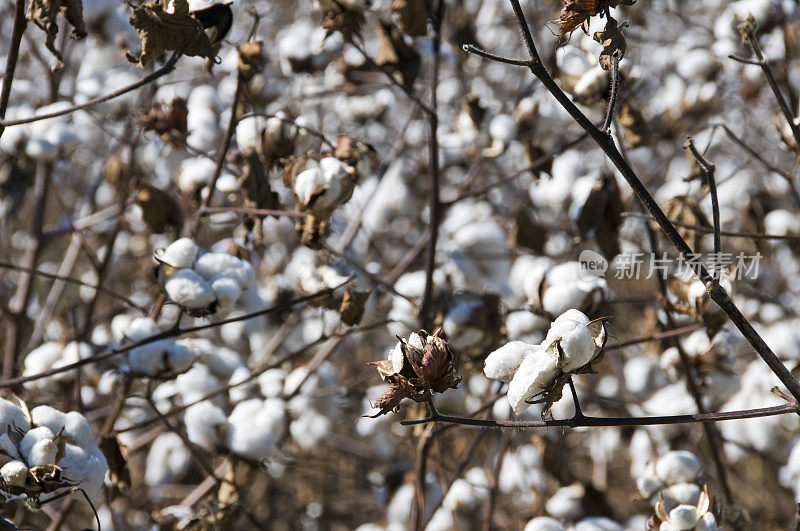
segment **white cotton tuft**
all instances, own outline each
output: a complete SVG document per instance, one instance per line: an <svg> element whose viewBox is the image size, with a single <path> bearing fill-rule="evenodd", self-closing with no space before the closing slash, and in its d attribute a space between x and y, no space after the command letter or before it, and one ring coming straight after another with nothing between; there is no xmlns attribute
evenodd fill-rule
<svg viewBox="0 0 800 531"><path fill-rule="evenodd" d="M35 444L41 441L48 440L52 441L54 434L49 428L43 426L34 428L26 432L19 444L19 448L22 455L25 460L28 461L30 456L31 451Z"/></svg>
<svg viewBox="0 0 800 531"><path fill-rule="evenodd" d="M210 281L210 285L215 295L217 300L222 308L228 308L241 296L242 290L236 279L228 276L219 276L214 278Z"/></svg>
<svg viewBox="0 0 800 531"><path fill-rule="evenodd" d="M329 433L331 426L330 419L325 415L313 409L307 409L300 414L296 419L292 421L289 428L292 437L299 446L305 450L313 450L324 437Z"/></svg>
<svg viewBox="0 0 800 531"><path fill-rule="evenodd" d="M36 442L31 448L26 458L27 463L31 466L39 466L49 464L54 464L58 450L54 441L50 439L44 439Z"/></svg>
<svg viewBox="0 0 800 531"><path fill-rule="evenodd" d="M225 276L233 278L238 282L241 289L247 289L253 284L255 274L251 264L247 261L238 258L227 253L217 252L210 252L200 256L197 260L194 266L194 271L196 272L207 281L211 281L216 277Z"/></svg>
<svg viewBox="0 0 800 531"><path fill-rule="evenodd" d="M3 433L7 432L8 428L15 428L24 431L30 430L30 420L24 411L17 405L7 400L0 398L0 425Z"/></svg>
<svg viewBox="0 0 800 531"><path fill-rule="evenodd" d="M702 469L702 464L696 456L688 451L681 450L669 452L658 459L655 466L656 475L664 484L669 485L677 483L692 482L696 480Z"/></svg>
<svg viewBox="0 0 800 531"><path fill-rule="evenodd" d="M171 483L183 475L191 464L191 455L178 434L167 432L158 436L151 445L146 460L145 483L149 486Z"/></svg>
<svg viewBox="0 0 800 531"><path fill-rule="evenodd" d="M85 417L80 413L76 411L65 413L64 420L64 430L62 434L71 442L85 448L89 448L95 445L94 439L91 427Z"/></svg>
<svg viewBox="0 0 800 531"><path fill-rule="evenodd" d="M280 397L283 393L284 383L287 373L283 369L275 368L266 371L258 376L258 383L262 394L267 398L274 397Z"/></svg>
<svg viewBox="0 0 800 531"><path fill-rule="evenodd" d="M572 371L585 365L593 359L596 348L591 332L587 326L589 320L582 312L572 309L559 316L552 324L543 343L544 346L549 346L560 337L560 345L563 352L562 369L566 372Z"/></svg>
<svg viewBox="0 0 800 531"><path fill-rule="evenodd" d="M553 352L541 345L537 345L523 360L510 383L507 395L508 400L515 413L519 415L531 405L525 401L541 393L544 386L549 384L558 372L557 360Z"/></svg>
<svg viewBox="0 0 800 531"><path fill-rule="evenodd" d="M559 521L553 518L543 516L539 516L529 521L526 525L523 531L565 531L566 529Z"/></svg>
<svg viewBox="0 0 800 531"><path fill-rule="evenodd" d="M24 487L25 485L28 473L28 468L26 464L21 461L16 460L6 463L0 470L0 476L2 476L3 480L11 486Z"/></svg>
<svg viewBox="0 0 800 531"><path fill-rule="evenodd" d="M47 427L54 434L59 432L65 426L66 418L66 414L47 405L42 405L31 410L31 418L34 425Z"/></svg>
<svg viewBox="0 0 800 531"><path fill-rule="evenodd" d="M172 274L167 280L164 285L165 290L170 299L181 306L190 310L203 310L207 309L216 301L216 297L212 289L205 280L192 269L179 269Z"/></svg>
<svg viewBox="0 0 800 531"><path fill-rule="evenodd" d="M192 239L188 238L181 238L170 244L163 252L159 258L165 263L177 269L186 268L191 268L198 253L198 247Z"/></svg>
<svg viewBox="0 0 800 531"><path fill-rule="evenodd" d="M510 382L519 368L526 355L536 350L536 346L525 343L521 341L513 341L503 346L489 354L486 359L483 372L489 378L506 382Z"/></svg>
<svg viewBox="0 0 800 531"><path fill-rule="evenodd" d="M210 452L214 452L222 447L227 427L227 418L222 410L217 406L208 401L204 401L190 407L186 410L184 420L189 440L193 443Z"/></svg>
<svg viewBox="0 0 800 531"><path fill-rule="evenodd" d="M689 530L695 527L699 520L699 516L697 513L697 507L689 505L679 505L670 511L668 517L668 522L674 529L683 530Z"/></svg>
<svg viewBox="0 0 800 531"><path fill-rule="evenodd" d="M273 452L278 441L283 436L285 420L285 406L283 401L279 399L267 399L263 401L257 398L239 402L228 418L230 428L227 435L227 446L233 452L245 458L257 461L261 461L267 458Z"/></svg>

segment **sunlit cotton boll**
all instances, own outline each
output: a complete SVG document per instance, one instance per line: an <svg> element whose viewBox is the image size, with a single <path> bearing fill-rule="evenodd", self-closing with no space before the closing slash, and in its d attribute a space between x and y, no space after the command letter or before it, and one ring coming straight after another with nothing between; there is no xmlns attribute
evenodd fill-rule
<svg viewBox="0 0 800 531"><path fill-rule="evenodd" d="M566 531L566 528L557 520L553 518L543 516L539 516L529 521L526 525L523 531Z"/></svg>
<svg viewBox="0 0 800 531"><path fill-rule="evenodd" d="M7 463L0 468L0 475L7 484L11 486L24 487L28 476L28 466L23 462L18 460L14 460Z"/></svg>
<svg viewBox="0 0 800 531"><path fill-rule="evenodd" d="M585 495L585 488L579 483L559 488L551 498L547 500L545 507L548 513L558 518L568 520L574 520L579 518L583 515L582 500Z"/></svg>
<svg viewBox="0 0 800 531"><path fill-rule="evenodd" d="M158 436L151 445L146 460L145 483L149 486L172 483L181 477L188 469L191 462L191 455L178 434L167 432Z"/></svg>
<svg viewBox="0 0 800 531"><path fill-rule="evenodd" d="M192 239L188 238L180 238L165 248L158 258L163 262L177 269L186 268L191 268L198 254L198 247Z"/></svg>
<svg viewBox="0 0 800 531"><path fill-rule="evenodd" d="M518 416L531 406L526 401L541 393L544 387L551 383L558 372L557 358L554 350L538 345L525 357L513 377L509 385L507 396L508 402Z"/></svg>
<svg viewBox="0 0 800 531"><path fill-rule="evenodd" d="M222 409L208 401L204 401L189 407L185 412L184 421L186 428L188 437L191 442L210 452L214 452L223 447L227 428L227 418Z"/></svg>
<svg viewBox="0 0 800 531"><path fill-rule="evenodd" d="M248 261L240 259L227 253L217 252L211 252L203 254L199 257L193 267L194 271L198 273L204 280L211 281L216 278L223 277L229 277L235 280L243 290L248 288L254 283L255 273L253 267Z"/></svg>
<svg viewBox="0 0 800 531"><path fill-rule="evenodd" d="M542 301L543 309L554 315L559 315L572 308L576 308L580 310L587 310L605 297L607 290L606 280L602 278L593 278L589 279L581 278L580 271L580 264L576 262L567 262L556 266L548 271L544 281L545 285Z"/></svg>
<svg viewBox="0 0 800 531"><path fill-rule="evenodd" d="M672 485L678 483L692 482L696 480L702 470L702 464L698 458L690 452L686 451L672 451L659 458L656 462L655 469L656 475L665 485Z"/></svg>
<svg viewBox="0 0 800 531"><path fill-rule="evenodd" d="M519 368L526 356L537 350L537 346L528 344L521 341L513 341L499 348L488 355L485 361L484 370L484 374L489 378L506 382L510 382Z"/></svg>
<svg viewBox="0 0 800 531"><path fill-rule="evenodd" d="M208 311L216 301L216 296L214 291L205 280L192 269L179 269L171 274L164 284L164 288L167 294L173 302L188 310L196 312L203 312Z"/></svg>
<svg viewBox="0 0 800 531"><path fill-rule="evenodd" d="M565 372L573 371L589 363L594 356L596 348L592 335L588 327L589 321L588 317L578 310L572 309L560 315L552 324L543 343L544 346L548 346L560 338L560 346L563 353L562 368Z"/></svg>
<svg viewBox="0 0 800 531"><path fill-rule="evenodd" d="M285 406L283 401L279 399L270 399L262 400L255 398L239 403L228 418L229 426L226 443L231 451L245 458L256 461L265 460L275 449L276 444L283 435L285 427Z"/></svg>

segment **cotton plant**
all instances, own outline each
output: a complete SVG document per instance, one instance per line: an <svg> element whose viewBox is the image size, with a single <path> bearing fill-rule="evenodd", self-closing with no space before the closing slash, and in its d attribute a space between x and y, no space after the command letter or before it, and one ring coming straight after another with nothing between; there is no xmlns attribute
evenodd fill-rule
<svg viewBox="0 0 800 531"><path fill-rule="evenodd" d="M699 481L702 470L702 463L693 453L683 450L669 452L650 462L637 479L637 486L641 495L653 499L655 515L660 523L658 529L664 531L694 530L698 531L717 530L716 518L711 509L711 504L706 485L700 486Z"/></svg>
<svg viewBox="0 0 800 531"><path fill-rule="evenodd" d="M20 398L12 396L9 400L0 398L0 424L4 433L0 436L0 490L6 496L25 496L32 507L38 507L49 499L62 493L83 492L88 499L94 499L100 493L108 466L105 458L95 442L91 427L83 415L75 411L64 413L44 404L29 411L27 406Z"/></svg>
<svg viewBox="0 0 800 531"><path fill-rule="evenodd" d="M215 313L218 308L230 308L239 298L244 290L250 289L254 282L254 269L248 261L224 252L204 252L189 238L181 238L163 249L155 250L154 259L159 263L158 274L164 290L170 299L192 316L202 316Z"/></svg>
<svg viewBox="0 0 800 531"><path fill-rule="evenodd" d="M485 360L484 373L489 378L509 383L507 398L514 412L518 415L525 411L533 402L543 402L551 404L560 398L563 386L572 373L591 371L591 364L600 353L605 344L606 334L605 327L601 320L590 321L580 310L571 309L560 315L552 324L544 340L538 346L519 341L508 343L491 353Z"/></svg>

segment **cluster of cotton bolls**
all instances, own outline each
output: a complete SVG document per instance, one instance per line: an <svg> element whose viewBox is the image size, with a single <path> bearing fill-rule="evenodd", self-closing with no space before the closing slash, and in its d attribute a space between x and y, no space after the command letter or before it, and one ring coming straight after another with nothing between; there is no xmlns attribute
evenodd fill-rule
<svg viewBox="0 0 800 531"><path fill-rule="evenodd" d="M576 371L588 364L595 358L605 343L605 331L601 322L594 330L588 317L578 310L570 309L559 316L552 324L544 340L538 346L519 341L510 342L490 354L485 360L484 373L487 377L509 383L507 398L510 405L516 414L520 414L530 406L530 400L541 396L560 372L567 373Z"/></svg>
<svg viewBox="0 0 800 531"><path fill-rule="evenodd" d="M160 273L165 291L172 301L193 315L204 315L214 313L218 308L229 309L239 298L244 290L250 288L254 281L254 270L249 262L227 253L219 252L202 252L195 242L189 238L181 238L162 250L157 251L154 256L162 268Z"/></svg>
<svg viewBox="0 0 800 531"><path fill-rule="evenodd" d="M28 353L24 360L23 376L35 375L54 368L60 368L93 356L93 348L89 343L73 341L65 345L51 340L40 345ZM62 385L74 382L75 372L65 371L46 378L36 379L25 383L25 387L33 392L48 394L55 392ZM97 370L90 366L86 369L93 373Z"/></svg>
<svg viewBox="0 0 800 531"><path fill-rule="evenodd" d="M95 442L91 427L83 415L75 411L64 413L46 405L39 406L28 412L27 407L21 401L17 403L0 398L0 424L3 432L0 436L0 488L5 496L26 495L33 500L41 501L69 489L82 489L91 500L100 493L108 466L105 458Z"/></svg>
<svg viewBox="0 0 800 531"><path fill-rule="evenodd" d="M697 484L702 468L702 463L695 455L687 451L673 451L665 454L650 463L637 479L637 485L642 496L650 497L658 493L654 505L656 515L661 523L659 529L663 531L695 530L700 531L717 529L716 517L710 510L710 500L706 485L701 487Z"/></svg>
<svg viewBox="0 0 800 531"><path fill-rule="evenodd" d="M252 462L273 461L278 464L295 451L312 451L330 431L339 409L338 386L335 367L325 362L313 374L305 367L298 367L290 372L274 367L255 376L234 352L199 341L197 345L204 353L190 371L162 384L154 390L153 397L158 407L165 413L173 406L188 405L183 418L189 442L213 454L224 452ZM153 485L170 483L185 473L191 460L191 452L175 433L164 433L156 439L148 454L146 466L146 482ZM227 387L228 391L209 399L205 397ZM281 468L270 468L271 473L280 474Z"/></svg>

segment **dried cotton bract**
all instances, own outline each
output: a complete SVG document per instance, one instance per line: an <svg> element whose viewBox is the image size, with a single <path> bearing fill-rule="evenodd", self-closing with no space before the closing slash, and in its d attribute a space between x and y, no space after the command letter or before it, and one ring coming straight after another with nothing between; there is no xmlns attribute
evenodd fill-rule
<svg viewBox="0 0 800 531"><path fill-rule="evenodd" d="M412 333L407 340L401 339L390 352L387 359L373 363L384 381L390 384L390 388L375 402L375 407L380 409L375 417L397 410L401 401L406 397L421 403L427 402L434 393L441 393L451 388L456 388L462 379L456 375L455 359L446 342L438 336L439 330L430 335L422 330L417 333Z"/></svg>
<svg viewBox="0 0 800 531"><path fill-rule="evenodd" d="M510 382L507 396L509 403L516 413L520 414L528 408L531 403L544 402L548 406L560 398L562 388L570 374L581 372L592 372L591 364L601 352L606 340L606 332L602 320L591 321L580 311L571 309L559 316L552 324L545 339L541 344L533 345L518 341L509 343L491 353L485 361L484 374L491 379Z"/></svg>

